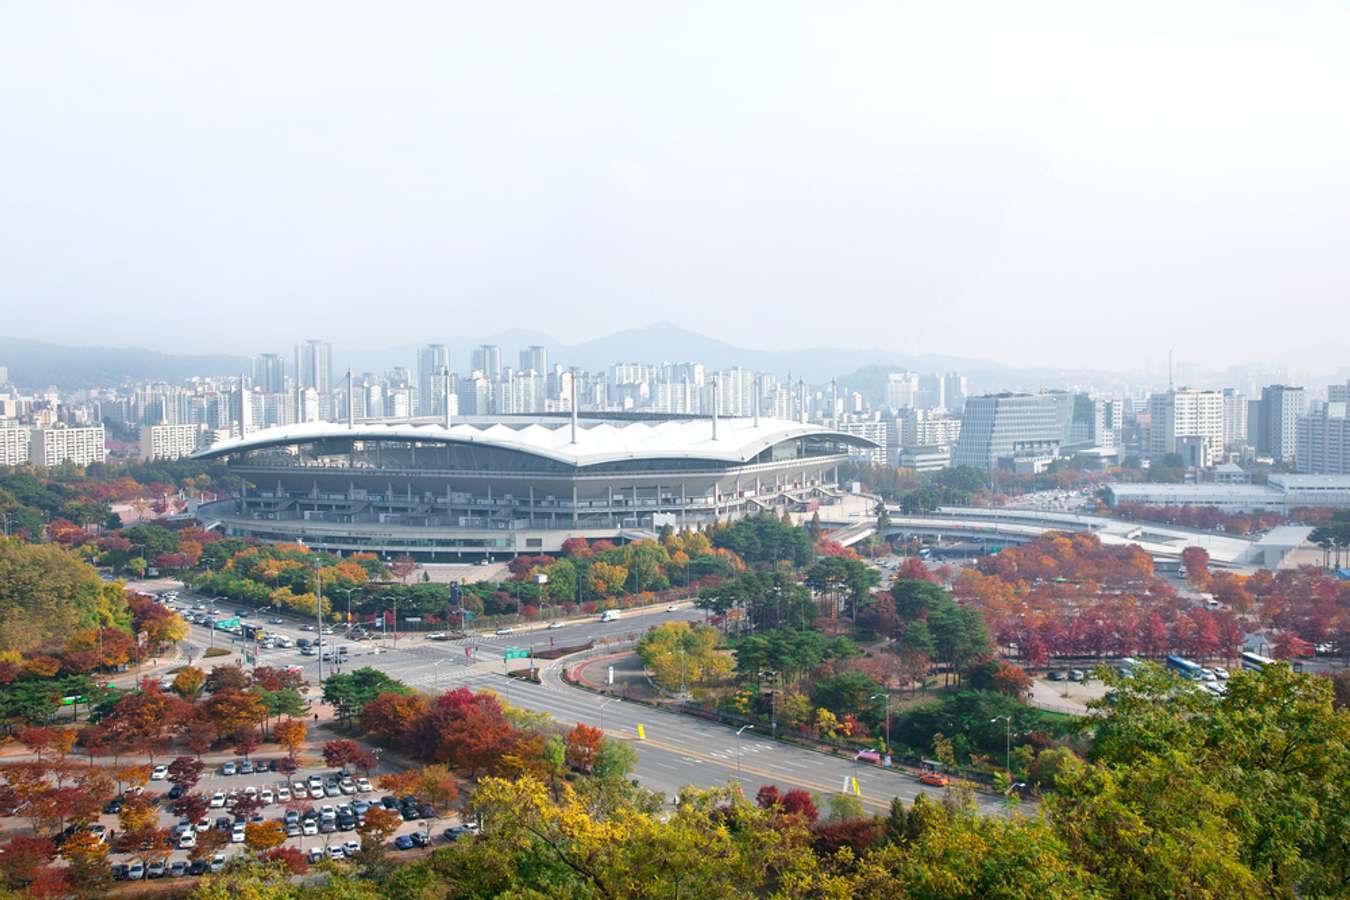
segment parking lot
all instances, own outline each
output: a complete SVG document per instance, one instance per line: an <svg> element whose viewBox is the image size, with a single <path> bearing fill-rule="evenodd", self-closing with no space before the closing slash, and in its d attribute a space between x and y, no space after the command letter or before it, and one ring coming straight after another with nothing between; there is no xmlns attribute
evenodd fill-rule
<svg viewBox="0 0 1350 900"><path fill-rule="evenodd" d="M143 790L157 797L159 827L172 829L172 845L161 862L146 869L135 858L148 854L111 853L109 858L117 880L203 874L223 866L232 856L254 853L245 846L245 827L250 822L280 821L288 835L282 846L294 847L305 853L312 863L326 858L339 861L360 852L362 837L356 832L368 809L376 804L399 814L403 821L392 840L394 851L444 842L446 829L461 825L455 813L446 814L412 797L399 798L378 790L361 775L329 770L305 769L288 775L275 770L283 762L279 759L229 760L204 770L195 790L209 799L210 805L204 817L192 822L173 814L172 785L168 780L151 780ZM199 835L213 829L229 834L229 843L210 860L188 860ZM120 826L117 814L121 799L113 799L90 830L111 840ZM234 814L235 809L244 797L257 798L258 809L243 816Z"/></svg>

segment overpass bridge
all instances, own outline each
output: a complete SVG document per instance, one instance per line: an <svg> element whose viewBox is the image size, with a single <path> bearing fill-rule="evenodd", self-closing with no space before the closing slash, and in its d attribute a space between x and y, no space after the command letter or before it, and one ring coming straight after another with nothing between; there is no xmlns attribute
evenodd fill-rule
<svg viewBox="0 0 1350 900"><path fill-rule="evenodd" d="M1178 564L1183 550L1189 546L1200 546L1207 550L1214 565L1228 567L1259 565L1261 553L1253 539L1095 516L1020 509L993 509L962 507L942 507L933 513L915 516L902 514L898 508L887 507L892 521L882 538L930 537L937 539L957 538L989 546L1031 542L1050 532L1070 532L1093 533L1106 546L1138 545L1157 562ZM849 547L876 533L876 519L870 516L853 520L829 535L830 539Z"/></svg>

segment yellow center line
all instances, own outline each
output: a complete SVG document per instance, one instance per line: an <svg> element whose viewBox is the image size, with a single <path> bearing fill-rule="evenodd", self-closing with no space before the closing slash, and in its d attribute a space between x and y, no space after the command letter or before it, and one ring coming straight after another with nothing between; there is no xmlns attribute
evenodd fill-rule
<svg viewBox="0 0 1350 900"><path fill-rule="evenodd" d="M841 785L830 787L790 774L774 773L742 763L739 770L773 781L781 781L810 788L824 794L839 793L852 793L843 790ZM622 739L627 740L636 745L650 745L679 755L686 756L719 766L730 771L735 770L735 764L691 750L650 739L638 740L624 735ZM865 793L858 795L862 801L881 807L889 807L891 797L880 798ZM862 788L861 779L858 786Z"/></svg>

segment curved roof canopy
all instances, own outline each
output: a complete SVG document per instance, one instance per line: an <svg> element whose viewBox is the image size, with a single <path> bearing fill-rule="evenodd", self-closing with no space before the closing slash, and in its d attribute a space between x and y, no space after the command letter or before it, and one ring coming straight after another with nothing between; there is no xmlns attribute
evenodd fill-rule
<svg viewBox="0 0 1350 900"><path fill-rule="evenodd" d="M750 418L718 418L716 441L712 436L712 419L688 419L651 422L580 422L576 443L572 442L571 426L562 419L556 428L534 422L519 428L500 423L487 425L456 423L447 428L442 424L376 421L355 423L311 422L259 430L245 437L226 440L194 454L194 458L207 459L255 450L316 441L407 441L474 444L529 453L579 467L624 460L680 458L744 464L774 444L802 437L823 437L869 450L877 445L869 439L813 425L786 420L761 418L758 425Z"/></svg>

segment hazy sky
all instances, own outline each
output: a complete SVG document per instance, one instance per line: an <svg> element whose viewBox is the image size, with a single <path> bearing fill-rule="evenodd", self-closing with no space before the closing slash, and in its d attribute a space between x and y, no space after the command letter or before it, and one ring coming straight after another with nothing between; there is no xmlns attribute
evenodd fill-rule
<svg viewBox="0 0 1350 900"><path fill-rule="evenodd" d="M1314 344L1345 343L1350 279L1350 7L1343 3L1009 3L561 2L69 3L53 0L0 6L0 334L193 351L285 350L305 335L371 348L528 326L571 342L666 318L749 347L873 346L977 355L1014 363L1128 366L1177 354L1218 363L1285 356Z"/></svg>

